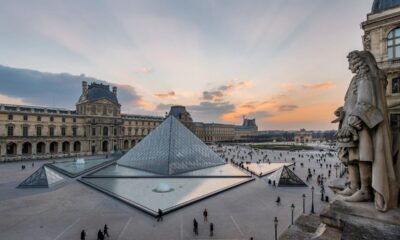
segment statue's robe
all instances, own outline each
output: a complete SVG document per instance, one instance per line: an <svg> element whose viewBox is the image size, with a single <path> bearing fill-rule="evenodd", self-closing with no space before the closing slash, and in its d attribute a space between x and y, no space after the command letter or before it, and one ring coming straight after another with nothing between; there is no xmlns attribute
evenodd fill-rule
<svg viewBox="0 0 400 240"><path fill-rule="evenodd" d="M391 133L387 113L387 106L385 94L386 82L385 75L377 69L376 71L372 70L364 74L357 74L353 79L346 95L346 102L344 108L345 112L344 125L348 124L347 120L349 116L356 116L362 120L364 129L359 132L359 141L356 148L349 147L349 152L356 152L357 156L355 160L364 161L372 161L372 187L375 193L375 205L378 210L382 211L386 211L391 208L397 207L398 200L399 189L393 164Z"/></svg>

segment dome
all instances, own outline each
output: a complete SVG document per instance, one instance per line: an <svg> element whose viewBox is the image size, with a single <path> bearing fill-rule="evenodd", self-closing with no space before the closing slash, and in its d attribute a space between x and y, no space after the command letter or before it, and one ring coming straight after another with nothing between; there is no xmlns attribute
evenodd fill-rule
<svg viewBox="0 0 400 240"><path fill-rule="evenodd" d="M374 0L371 13L377 13L393 8L400 6L400 0Z"/></svg>

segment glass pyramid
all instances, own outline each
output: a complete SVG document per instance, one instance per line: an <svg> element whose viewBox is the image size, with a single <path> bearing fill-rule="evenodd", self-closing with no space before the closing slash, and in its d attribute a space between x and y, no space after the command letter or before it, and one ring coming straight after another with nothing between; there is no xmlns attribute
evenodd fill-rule
<svg viewBox="0 0 400 240"><path fill-rule="evenodd" d="M288 186L292 185L297 186L307 186L297 175L286 166L283 166L277 170L269 176L268 177L269 181L270 179L272 183L274 180L277 186L283 185L284 186Z"/></svg>
<svg viewBox="0 0 400 240"><path fill-rule="evenodd" d="M118 164L125 166L147 171L164 175L172 175L224 164L226 162L221 158L188 129L174 117L171 115L153 131L133 148L118 160Z"/></svg>
<svg viewBox="0 0 400 240"><path fill-rule="evenodd" d="M40 187L46 188L50 187L54 185L63 181L64 181L64 178L56 172L49 168L45 166L43 166L40 168L31 175L21 183L18 187L23 188L42 188Z"/></svg>

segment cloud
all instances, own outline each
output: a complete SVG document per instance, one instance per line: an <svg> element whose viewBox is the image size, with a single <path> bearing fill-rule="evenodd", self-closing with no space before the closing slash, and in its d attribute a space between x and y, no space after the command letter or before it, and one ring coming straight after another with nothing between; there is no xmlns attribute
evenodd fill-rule
<svg viewBox="0 0 400 240"><path fill-rule="evenodd" d="M174 98L176 95L177 94L173 91L169 91L171 92L163 93L157 93L153 95L155 96L162 99L170 98Z"/></svg>
<svg viewBox="0 0 400 240"><path fill-rule="evenodd" d="M234 82L232 81L228 83L221 85L218 87L212 90L203 91L202 94L201 100L222 102L221 101L222 98L227 95L231 92L238 89L249 87L252 85L252 81L248 80L242 80L244 81Z"/></svg>
<svg viewBox="0 0 400 240"><path fill-rule="evenodd" d="M214 100L218 100L218 99L223 97L224 95L222 91L203 91L202 95L202 99L205 100L213 101Z"/></svg>
<svg viewBox="0 0 400 240"><path fill-rule="evenodd" d="M10 99L16 99L14 104L22 104L35 105L73 109L81 93L81 87L82 81L93 82L97 82L107 84L111 83L105 81L83 75L73 75L66 73L60 73L56 74L24 69L13 68L0 65L0 95L2 95L8 98L8 104ZM111 84L112 85L118 87L118 98L122 106L128 109L140 107L143 100L141 96L136 91L134 87L126 85ZM3 96L0 101L6 101Z"/></svg>
<svg viewBox="0 0 400 240"><path fill-rule="evenodd" d="M304 84L301 86L305 89L320 90L331 89L336 87L336 84L335 84L331 82L323 82L321 83L308 84Z"/></svg>
<svg viewBox="0 0 400 240"><path fill-rule="evenodd" d="M298 106L296 105L279 105L278 107L278 111L283 112L292 111L298 108Z"/></svg>

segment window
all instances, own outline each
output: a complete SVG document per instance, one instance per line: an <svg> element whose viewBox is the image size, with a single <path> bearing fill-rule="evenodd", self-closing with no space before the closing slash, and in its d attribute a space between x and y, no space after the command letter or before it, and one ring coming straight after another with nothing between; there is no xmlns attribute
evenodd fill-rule
<svg viewBox="0 0 400 240"><path fill-rule="evenodd" d="M73 136L76 137L77 135L77 128L75 127L72 128Z"/></svg>
<svg viewBox="0 0 400 240"><path fill-rule="evenodd" d="M96 128L92 128L92 134L90 135L95 136L96 134Z"/></svg>
<svg viewBox="0 0 400 240"><path fill-rule="evenodd" d="M52 115L50 118L51 123L52 122L54 121L54 117Z"/></svg>
<svg viewBox="0 0 400 240"><path fill-rule="evenodd" d="M108 129L109 128L105 127L103 129L103 136L108 136Z"/></svg>
<svg viewBox="0 0 400 240"><path fill-rule="evenodd" d="M37 134L35 134L39 137L43 136L42 135L42 128L43 127L39 126L36 128Z"/></svg>
<svg viewBox="0 0 400 240"><path fill-rule="evenodd" d="M117 134L117 128L115 126L113 130L114 136L118 135Z"/></svg>
<svg viewBox="0 0 400 240"><path fill-rule="evenodd" d="M8 115L8 120L13 120L13 115L11 114Z"/></svg>
<svg viewBox="0 0 400 240"><path fill-rule="evenodd" d="M396 113L398 114L391 114L390 117L391 128L394 130L399 130L400 128L400 113Z"/></svg>
<svg viewBox="0 0 400 240"><path fill-rule="evenodd" d="M50 127L49 130L49 136L53 137L54 135L54 127Z"/></svg>
<svg viewBox="0 0 400 240"><path fill-rule="evenodd" d="M28 119L28 115L24 115L23 118L24 121L27 121Z"/></svg>
<svg viewBox="0 0 400 240"><path fill-rule="evenodd" d="M66 136L66 129L67 128L63 127L61 129L61 134L63 137Z"/></svg>
<svg viewBox="0 0 400 240"><path fill-rule="evenodd" d="M76 118L74 116L73 121L75 124L76 122Z"/></svg>
<svg viewBox="0 0 400 240"><path fill-rule="evenodd" d="M107 115L107 109L104 105L103 110L103 115Z"/></svg>
<svg viewBox="0 0 400 240"><path fill-rule="evenodd" d="M395 78L393 79L392 80L392 93L400 93L400 78Z"/></svg>
<svg viewBox="0 0 400 240"><path fill-rule="evenodd" d="M10 138L11 137L14 135L14 127L12 126L8 126L7 129L7 134Z"/></svg>
<svg viewBox="0 0 400 240"><path fill-rule="evenodd" d="M41 121L41 116L37 116L37 121Z"/></svg>
<svg viewBox="0 0 400 240"><path fill-rule="evenodd" d="M65 117L62 117L62 122L65 122L66 121Z"/></svg>
<svg viewBox="0 0 400 240"><path fill-rule="evenodd" d="M23 132L22 130L23 134L23 137L28 137L28 127L27 126L23 126L23 130L22 128Z"/></svg>
<svg viewBox="0 0 400 240"><path fill-rule="evenodd" d="M400 56L400 28L396 28L389 33L387 39L387 46L388 58L391 59L399 58Z"/></svg>

